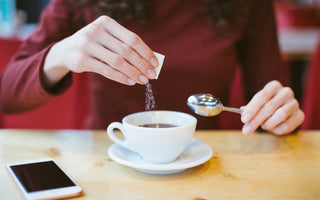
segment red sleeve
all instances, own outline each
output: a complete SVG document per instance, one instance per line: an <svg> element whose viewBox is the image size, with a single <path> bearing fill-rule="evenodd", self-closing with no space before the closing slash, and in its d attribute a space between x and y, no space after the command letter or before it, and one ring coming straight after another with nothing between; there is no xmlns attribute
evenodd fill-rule
<svg viewBox="0 0 320 200"><path fill-rule="evenodd" d="M258 0L254 2L245 31L237 44L238 57L241 67L243 75L243 80L245 91L246 99L250 100L256 92L262 89L266 83L272 80L277 80L285 85L289 84L289 68L283 64L278 44L277 32L276 27L273 4L271 0Z"/></svg>
<svg viewBox="0 0 320 200"><path fill-rule="evenodd" d="M49 91L42 85L42 71L44 60L51 46L56 42L74 33L78 29L74 25L75 18L74 9L67 0L53 0L42 13L40 21L34 32L24 43L14 59L5 70L1 77L0 84L0 94L2 110L7 113L20 112L30 110L45 103L55 96L61 94L71 86L72 82L71 73L68 74L57 86L54 90Z"/></svg>

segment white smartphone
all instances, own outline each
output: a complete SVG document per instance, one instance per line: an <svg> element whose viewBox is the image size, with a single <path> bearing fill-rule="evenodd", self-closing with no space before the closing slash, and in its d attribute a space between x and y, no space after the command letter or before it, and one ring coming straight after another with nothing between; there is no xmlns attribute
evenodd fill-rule
<svg viewBox="0 0 320 200"><path fill-rule="evenodd" d="M53 159L49 158L44 158L42 159L24 161L12 163L7 164L7 168L15 181L16 182L26 198L30 200L45 199L58 199L76 196L80 195L82 191L81 187L67 175L57 163Z"/></svg>

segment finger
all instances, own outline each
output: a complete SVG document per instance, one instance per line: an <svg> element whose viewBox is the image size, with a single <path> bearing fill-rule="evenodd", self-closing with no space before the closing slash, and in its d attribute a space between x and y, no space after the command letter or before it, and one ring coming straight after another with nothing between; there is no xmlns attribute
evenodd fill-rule
<svg viewBox="0 0 320 200"><path fill-rule="evenodd" d="M287 87L286 87L279 89L276 95L274 96L267 102L263 106L258 112L256 116L249 122L253 128L257 128L270 117L274 115L275 112L285 104L288 100L289 99L293 99L293 93L291 89ZM288 112L289 116L291 113L289 110Z"/></svg>
<svg viewBox="0 0 320 200"><path fill-rule="evenodd" d="M110 66L94 58L89 58L85 64L86 66L86 68L90 69L91 72L94 72L104 76L105 77L109 79L123 84L130 85L134 85L136 82L124 74L116 70Z"/></svg>
<svg viewBox="0 0 320 200"><path fill-rule="evenodd" d="M303 112L299 109L296 113L290 116L286 121L282 123L278 126L271 130L269 130L277 135L281 135L290 133L296 129L304 120L305 117Z"/></svg>
<svg viewBox="0 0 320 200"><path fill-rule="evenodd" d="M246 106L243 111L241 117L241 121L244 123L246 123L253 119L255 116L267 101L268 103L269 99L273 97L276 93L282 86L278 81L272 81L268 83L267 83L263 89L256 93L249 103Z"/></svg>
<svg viewBox="0 0 320 200"><path fill-rule="evenodd" d="M98 44L94 45L88 45L88 51L89 55L96 58L101 61L102 61L110 66L115 70L124 74L129 77L136 82L141 84L145 84L149 81L148 80L140 71L129 63L122 57L114 53Z"/></svg>
<svg viewBox="0 0 320 200"><path fill-rule="evenodd" d="M101 16L95 21L108 32L121 41L122 41L132 48L144 59L154 67L157 67L159 64L153 52L143 41L139 36L125 28L119 24L114 20L111 18L107 16Z"/></svg>
<svg viewBox="0 0 320 200"><path fill-rule="evenodd" d="M128 62L133 66L138 68L144 75L151 79L153 79L156 77L156 73L154 69L147 61L137 54L137 52L133 50L130 46L121 42L110 35L106 32L102 32L100 37L96 37L97 42L101 44L108 49L116 54L117 54L123 57Z"/></svg>
<svg viewBox="0 0 320 200"><path fill-rule="evenodd" d="M146 84L148 82L148 78L145 76L138 70L133 66L125 60L120 56L109 51L106 51L105 56L102 58L104 62L105 62L108 64L117 71L121 72L131 78L138 83L142 84Z"/></svg>
<svg viewBox="0 0 320 200"><path fill-rule="evenodd" d="M292 99L292 100L288 102L280 108L276 110L276 112L269 118L263 123L261 127L264 129L269 130L273 129L277 126L283 122L299 109L299 104L297 100L296 99Z"/></svg>
<svg viewBox="0 0 320 200"><path fill-rule="evenodd" d="M251 120L252 121L247 122L246 127L244 134L250 134L254 131L269 118L274 115L276 111L284 105L288 100L289 99L293 99L293 93L291 89L287 87L286 87L279 89L276 95L274 96L267 102L265 104ZM248 130L250 126L251 130ZM290 114L290 111L287 112Z"/></svg>

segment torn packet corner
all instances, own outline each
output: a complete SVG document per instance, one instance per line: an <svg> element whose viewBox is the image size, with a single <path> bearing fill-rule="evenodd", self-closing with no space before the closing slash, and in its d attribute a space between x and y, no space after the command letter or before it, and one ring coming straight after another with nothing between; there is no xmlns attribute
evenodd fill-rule
<svg viewBox="0 0 320 200"><path fill-rule="evenodd" d="M158 64L159 63L158 67L154 68L156 72L157 75L155 79L158 79L160 73L164 60L165 56L161 54L154 52L154 53L158 60Z"/></svg>

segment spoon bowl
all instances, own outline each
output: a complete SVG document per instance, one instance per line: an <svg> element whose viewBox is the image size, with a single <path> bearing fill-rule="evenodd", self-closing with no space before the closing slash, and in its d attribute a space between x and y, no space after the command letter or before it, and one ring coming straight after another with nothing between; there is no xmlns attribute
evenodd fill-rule
<svg viewBox="0 0 320 200"><path fill-rule="evenodd" d="M237 113L241 114L242 110L237 108L225 107L218 98L210 94L202 93L198 93L200 94L195 94L190 96L187 100L187 104L192 111L197 114L203 116L207 116L207 117L211 116L215 116L219 114L223 111L228 111Z"/></svg>

